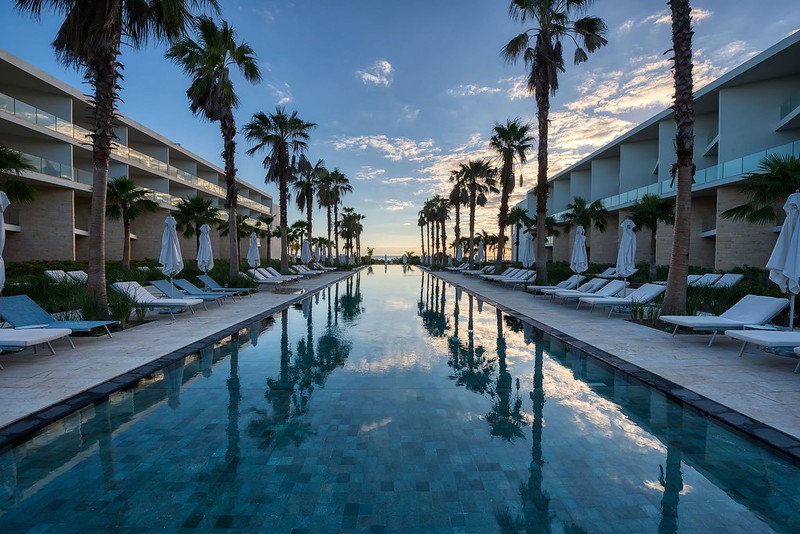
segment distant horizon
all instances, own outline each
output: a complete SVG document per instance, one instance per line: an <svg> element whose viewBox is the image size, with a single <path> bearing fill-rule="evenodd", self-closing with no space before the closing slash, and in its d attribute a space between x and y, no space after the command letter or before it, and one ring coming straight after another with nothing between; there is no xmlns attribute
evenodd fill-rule
<svg viewBox="0 0 800 534"><path fill-rule="evenodd" d="M377 254L399 255L407 251L420 252L418 213L426 199L450 190L449 172L463 161L492 156L488 143L493 124L518 117L535 125L535 102L525 90L525 65L505 63L500 56L501 47L525 28L508 17L507 3L466 0L458 11L443 3L412 0L402 3L332 3L310 0L300 3L234 0L225 3L221 16L235 28L239 39L253 46L265 80L253 86L232 75L240 102L235 121L240 128L257 111L271 112L278 104L319 126L311 132L308 155L312 162L322 159L329 168L339 168L350 180L354 190L343 202L365 216L361 247L374 246ZM559 76L560 89L551 102L549 156L550 177L670 106L673 90L669 53L671 38L667 5L628 0L595 3L589 11L607 24L609 45L592 54L584 65L569 65ZM125 66L118 111L220 167L222 144L218 125L193 117L185 94L190 81L163 56L165 45L154 45L136 51L124 46L120 60ZM800 13L789 0L764 0L759 3L700 0L692 1L695 89L701 87L800 29ZM62 20L45 8L39 21L7 4L0 4L0 47L41 70L85 92L89 92L80 71L60 65L50 45ZM246 156L247 142L239 135L236 163L241 179L269 193L277 204L277 186L263 182L262 156ZM495 195L476 214L475 230L496 233L499 196ZM535 183L535 145L526 166L518 171L524 178L510 199L513 207ZM325 226L326 214L318 209L314 214L315 233ZM289 223L306 218L292 203L287 213ZM481 27L480 38L464 38L464 28ZM330 45L330 28L337 28L337 43ZM294 34L302 26L305 38L299 41ZM572 42L564 44L571 58ZM452 214L447 235L453 235Z"/></svg>

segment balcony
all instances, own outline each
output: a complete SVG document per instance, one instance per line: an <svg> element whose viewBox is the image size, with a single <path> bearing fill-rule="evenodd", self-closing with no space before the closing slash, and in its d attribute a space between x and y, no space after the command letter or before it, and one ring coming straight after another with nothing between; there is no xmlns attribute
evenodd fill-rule
<svg viewBox="0 0 800 534"><path fill-rule="evenodd" d="M92 143L91 131L4 94L0 92L0 111L5 112L31 123L39 125L75 140L82 144L88 145ZM223 197L227 194L225 188L170 165L153 157L121 144L115 144L112 150L112 154L138 164L148 169L165 174L195 188ZM270 213L269 206L249 200L240 203L261 212ZM88 173L88 181L82 179L51 174L52 171L43 173L89 184L92 184L92 174ZM64 170L63 174L68 174L68 170Z"/></svg>
<svg viewBox="0 0 800 534"><path fill-rule="evenodd" d="M780 110L780 120L776 129L776 131L783 131L787 130L800 129L800 91L791 96L784 102L782 104Z"/></svg>
<svg viewBox="0 0 800 534"><path fill-rule="evenodd" d="M93 172L76 168L70 165L25 153L22 153L26 161L33 166L35 172L49 176L82 183L89 185L93 182Z"/></svg>

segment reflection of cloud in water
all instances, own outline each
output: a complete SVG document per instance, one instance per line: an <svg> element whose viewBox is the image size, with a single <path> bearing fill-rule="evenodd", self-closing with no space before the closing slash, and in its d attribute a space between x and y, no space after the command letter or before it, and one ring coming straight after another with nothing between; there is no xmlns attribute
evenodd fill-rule
<svg viewBox="0 0 800 534"><path fill-rule="evenodd" d="M643 483L643 487L660 493L664 493L664 486L657 480L645 480ZM683 481L683 486L679 494L682 495L686 495L694 491L694 487L684 482Z"/></svg>
<svg viewBox="0 0 800 534"><path fill-rule="evenodd" d="M412 310L416 308L416 303L412 301L405 298L395 297L385 297L384 302L383 302L386 310L400 311L405 310Z"/></svg>
<svg viewBox="0 0 800 534"><path fill-rule="evenodd" d="M663 453L667 450L662 443L629 419L622 411L620 406L592 391L589 385L574 378L571 370L559 364L545 360L544 373L544 383L548 399L570 409L577 432L612 438L617 448L621 449L626 445L650 449Z"/></svg>
<svg viewBox="0 0 800 534"><path fill-rule="evenodd" d="M372 431L388 425L388 424L392 422L392 418L390 416L379 421L362 425L359 430L360 433L364 433Z"/></svg>
<svg viewBox="0 0 800 534"><path fill-rule="evenodd" d="M420 356L415 351L405 352L396 351L392 354L389 354L387 347L386 351L379 360L370 360L365 357L358 358L358 357L351 355L347 363L347 367L349 370L361 373L385 373L393 370L414 368L428 371L432 368L430 360L427 355Z"/></svg>

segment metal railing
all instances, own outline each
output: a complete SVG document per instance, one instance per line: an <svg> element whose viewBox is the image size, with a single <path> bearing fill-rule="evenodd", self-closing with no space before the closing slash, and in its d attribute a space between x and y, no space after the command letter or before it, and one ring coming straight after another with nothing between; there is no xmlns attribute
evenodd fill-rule
<svg viewBox="0 0 800 534"><path fill-rule="evenodd" d="M0 110L32 123L42 126L85 144L92 144L91 131L0 92ZM124 145L117 143L112 147L112 153L118 156L129 160L149 169L160 172L198 189L225 197L227 191L223 187L166 163L158 159ZM247 199L240 199L240 203L258 211L271 212L269 206ZM70 177L44 172L46 174L83 182L83 179L73 178L73 174L63 171ZM92 173L88 173L89 181L84 183L92 184Z"/></svg>
<svg viewBox="0 0 800 534"><path fill-rule="evenodd" d="M783 102L780 108L780 119L783 119L800 106L800 92L797 92L789 97L786 101Z"/></svg>

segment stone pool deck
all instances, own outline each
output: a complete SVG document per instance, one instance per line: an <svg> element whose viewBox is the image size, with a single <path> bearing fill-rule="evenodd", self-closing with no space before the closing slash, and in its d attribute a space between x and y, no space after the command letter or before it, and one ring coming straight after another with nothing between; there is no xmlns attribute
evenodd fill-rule
<svg viewBox="0 0 800 534"><path fill-rule="evenodd" d="M760 437L800 459L800 376L792 372L797 361L768 354L751 347L738 359L739 342L720 336L711 348L706 335L679 335L674 338L667 333L633 323L618 314L609 319L605 313L551 302L545 297L534 297L523 291L457 273L437 272L437 276L518 317L530 320L545 331L553 329L568 342L590 352L602 352L636 375L636 366L654 375L659 387L719 418ZM27 429L35 428L74 409L66 399L85 404L135 380L135 369L142 377L164 365L163 358L170 354L193 353L219 332L234 332L259 316L263 317L320 289L347 277L352 272L333 272L289 284L266 288L252 297L243 297L220 307L214 304L194 315L183 313L173 321L168 315L151 315L154 321L115 333L112 338L75 336L76 349L72 350L65 341L55 342L56 356L41 350L35 355L31 349L0 357L4 369L0 372L0 443L7 442Z"/></svg>
<svg viewBox="0 0 800 534"><path fill-rule="evenodd" d="M50 355L48 349L40 347L36 355L31 348L12 354L0 355L0 402L0 442L7 440L25 429L40 426L43 420L61 415L66 407L54 406L64 400L78 396L75 402L87 402L80 398L82 393L95 395L102 394L103 384L112 379L122 385L127 381L119 377L175 352L195 353L208 337L277 310L331 284L348 277L355 271L334 271L318 276L302 279L295 282L265 287L250 297L237 297L235 303L228 300L221 306L207 302L207 311L200 306L196 314L184 313L177 315L175 321L168 315L148 313L147 319L155 320L114 333L111 339L106 336L72 336L76 347L73 351L65 339L53 342L56 355ZM105 394L115 389L111 383Z"/></svg>
<svg viewBox="0 0 800 534"><path fill-rule="evenodd" d="M522 290L483 280L478 277L445 271L432 273L446 281L459 286L491 304L522 318L530 319L538 326L550 327L566 335L567 341L581 348L584 343L620 359L623 367L628 363L655 375L661 386L685 401L771 443L800 458L800 374L793 373L797 360L766 353L750 346L741 359L737 356L742 343L720 335L711 347L707 347L710 335L680 334L676 336L626 320L627 315L615 314L609 319L603 310L590 313L588 306L576 310L575 305L552 302L545 296L534 297Z"/></svg>

